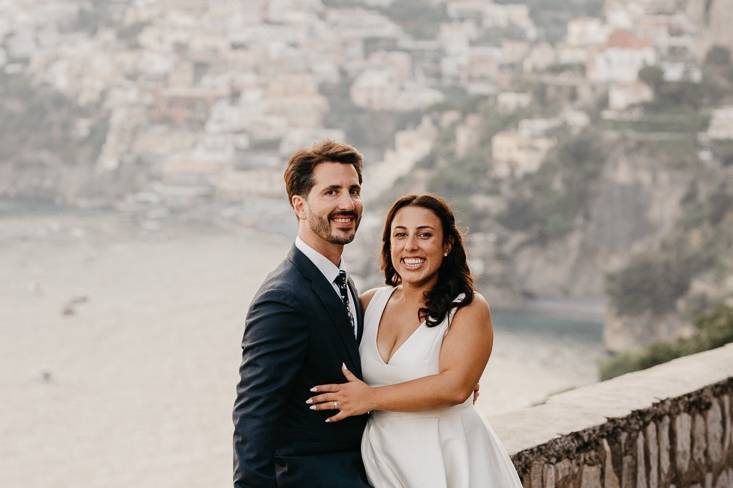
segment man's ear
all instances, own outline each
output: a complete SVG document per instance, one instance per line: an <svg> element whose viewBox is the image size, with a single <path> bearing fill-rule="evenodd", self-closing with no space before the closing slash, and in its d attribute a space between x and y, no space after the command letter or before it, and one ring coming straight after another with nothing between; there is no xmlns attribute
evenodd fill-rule
<svg viewBox="0 0 733 488"><path fill-rule="evenodd" d="M305 213L305 207L306 203L304 198L300 195L293 195L291 198L291 204L296 214L298 220L303 220L306 218Z"/></svg>

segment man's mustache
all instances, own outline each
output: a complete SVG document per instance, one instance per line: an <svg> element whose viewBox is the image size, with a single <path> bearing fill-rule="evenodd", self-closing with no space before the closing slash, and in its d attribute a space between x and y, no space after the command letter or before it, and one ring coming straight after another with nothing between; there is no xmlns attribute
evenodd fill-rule
<svg viewBox="0 0 733 488"><path fill-rule="evenodd" d="M356 221L358 218L358 216L356 212L340 212L336 213L329 214L329 218L332 219L340 217L350 217L355 219Z"/></svg>

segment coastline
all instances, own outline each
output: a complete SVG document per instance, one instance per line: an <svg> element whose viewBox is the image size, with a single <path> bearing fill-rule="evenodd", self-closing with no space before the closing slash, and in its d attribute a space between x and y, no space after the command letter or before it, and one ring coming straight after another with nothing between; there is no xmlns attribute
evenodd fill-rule
<svg viewBox="0 0 733 488"><path fill-rule="evenodd" d="M241 351L242 328L249 302L267 273L283 259L292 240L280 234L215 221L193 224L183 218L138 219L134 216L98 210L0 214L0 265L6 276L0 284L0 393L6 401L6 414L0 417L0 436L14 441L0 446L0 485L40 488L61 479L85 479L90 486L153 488L171 482L170 472L181 486L217 486L228 483L231 467L231 411ZM537 403L549 393L597 381L595 370L586 367L602 351L596 328L521 313L506 324L497 319L494 352L483 377L479 412L484 417ZM29 475L39 463L44 465L44 474ZM110 438L110 425L119 433ZM293 226L289 218L281 227ZM196 439L195 448L187 440Z"/></svg>
<svg viewBox="0 0 733 488"><path fill-rule="evenodd" d="M542 313L554 318L562 318L575 321L583 321L604 322L606 311L606 305L605 300L601 297L594 297L592 298L546 298L529 300L523 303L521 307L512 306L502 307L501 305L493 307L497 310L507 312L512 312L520 310L536 313Z"/></svg>

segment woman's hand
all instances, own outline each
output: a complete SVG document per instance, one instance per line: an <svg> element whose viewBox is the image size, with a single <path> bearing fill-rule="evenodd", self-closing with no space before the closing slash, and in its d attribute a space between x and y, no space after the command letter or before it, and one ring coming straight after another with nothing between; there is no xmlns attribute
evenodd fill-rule
<svg viewBox="0 0 733 488"><path fill-rule="evenodd" d="M354 375L342 363L342 371L348 383L319 385L310 390L319 394L306 400L312 410L340 410L337 414L328 418L325 422L336 422L352 416L365 414L374 409L374 390Z"/></svg>

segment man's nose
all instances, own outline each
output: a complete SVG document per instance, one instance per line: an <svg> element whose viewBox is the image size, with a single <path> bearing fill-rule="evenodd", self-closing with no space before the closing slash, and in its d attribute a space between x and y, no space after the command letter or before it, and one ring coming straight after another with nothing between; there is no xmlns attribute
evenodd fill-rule
<svg viewBox="0 0 733 488"><path fill-rule="evenodd" d="M343 192L340 196L338 200L338 208L341 210L355 210L355 205L354 199L349 192Z"/></svg>

